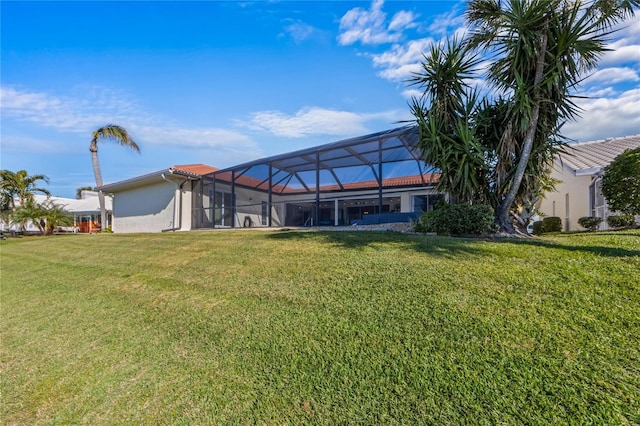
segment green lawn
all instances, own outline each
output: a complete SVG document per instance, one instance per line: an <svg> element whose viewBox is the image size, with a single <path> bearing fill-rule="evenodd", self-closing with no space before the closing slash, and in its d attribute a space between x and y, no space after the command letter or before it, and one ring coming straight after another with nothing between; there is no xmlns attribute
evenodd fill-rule
<svg viewBox="0 0 640 426"><path fill-rule="evenodd" d="M377 232L224 231L138 235L78 235L18 238L0 242L1 276L1 423L6 424L496 424L640 424L640 231L546 236L538 239L487 241Z"/></svg>

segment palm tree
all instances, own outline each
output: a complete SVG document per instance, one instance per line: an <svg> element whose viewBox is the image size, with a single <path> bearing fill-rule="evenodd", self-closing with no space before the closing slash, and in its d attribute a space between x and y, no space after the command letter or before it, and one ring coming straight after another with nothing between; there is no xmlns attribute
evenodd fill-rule
<svg viewBox="0 0 640 426"><path fill-rule="evenodd" d="M563 121L574 119L580 111L571 98L571 93L587 73L595 69L601 54L605 51L606 38L614 24L634 15L634 9L640 5L640 0L598 0L587 2L575 0L471 0L466 16L473 29L469 44L496 55L488 71L489 82L501 93L511 93L512 106L503 138L504 142L510 144L510 153L515 155L516 168L507 191L501 198L497 214L498 222L502 230L513 232L513 224L509 215L531 163L531 154L536 151L547 157L548 151L536 149L536 145L553 148L553 143L549 143L557 133Z"/></svg>
<svg viewBox="0 0 640 426"><path fill-rule="evenodd" d="M99 190L103 183L101 171L98 159L98 141L103 139L106 140L112 140L122 146L130 148L139 153L140 149L130 136L126 129L120 126L109 124L94 131L89 149L91 153L94 174L96 181L96 186L99 192L99 201L101 213L101 224L104 230L106 226L106 214L104 194Z"/></svg>
<svg viewBox="0 0 640 426"><path fill-rule="evenodd" d="M14 210L11 215L11 222L18 225L24 230L28 222L30 222L39 228L40 232L46 235L52 234L58 226L68 226L73 224L73 220L68 212L62 206L55 204L53 201L49 200L39 204L30 201Z"/></svg>
<svg viewBox="0 0 640 426"><path fill-rule="evenodd" d="M471 89L466 81L473 73L479 62L477 56L469 53L462 42L454 38L443 45L433 45L425 56L421 71L408 81L424 90L421 99L412 99L411 112L416 117L420 133L423 159L426 163L438 168L442 174L437 189L451 193L460 202L478 202L485 201L485 184L482 178L485 167L484 150L471 125L472 118L480 105L477 93Z"/></svg>
<svg viewBox="0 0 640 426"><path fill-rule="evenodd" d="M52 202L51 202L44 206L45 211L43 217L45 221L46 225L44 232L49 235L54 233L57 228L63 226L68 226L73 225L74 221L70 213L65 210L64 206L58 205Z"/></svg>
<svg viewBox="0 0 640 426"><path fill-rule="evenodd" d="M575 118L580 111L572 100L572 93L585 75L597 66L599 57L606 49L605 44L612 25L634 14L633 7L640 5L640 0L598 0L585 2L577 0L471 0L466 15L472 31L469 37L460 44L455 40L443 46L436 46L426 55L422 70L409 81L425 89L421 100L414 100L411 108L419 128L424 159L442 170L440 185L462 201L488 203L495 209L497 222L501 230L510 233L515 232L514 224L526 225L522 212L530 209L545 187L553 183L548 176L553 159L564 143L560 128L564 122ZM477 54L490 57L492 62L487 71L488 82L495 95L480 102L477 94L464 83L474 75Z"/></svg>
<svg viewBox="0 0 640 426"><path fill-rule="evenodd" d="M82 199L82 192L85 191L94 191L95 189L91 186L83 186L85 187L81 187L77 188L76 193L76 199Z"/></svg>
<svg viewBox="0 0 640 426"><path fill-rule="evenodd" d="M34 192L39 192L51 197L50 192L46 189L38 186L38 181L50 182L48 177L42 174L31 175L25 170L20 170L16 173L9 170L0 170L0 189L2 194L3 204L8 206L12 210L16 210L16 198L18 201L18 205L23 206L34 201Z"/></svg>

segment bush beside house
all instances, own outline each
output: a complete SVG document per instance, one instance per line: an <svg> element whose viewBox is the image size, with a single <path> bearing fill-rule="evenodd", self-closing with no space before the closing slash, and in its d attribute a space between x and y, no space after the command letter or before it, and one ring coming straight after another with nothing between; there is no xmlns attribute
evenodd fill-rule
<svg viewBox="0 0 640 426"><path fill-rule="evenodd" d="M623 214L621 215L612 215L607 217L607 223L609 227L614 228L629 228L635 225L635 217L632 215Z"/></svg>
<svg viewBox="0 0 640 426"><path fill-rule="evenodd" d="M578 219L578 223L583 227L589 231L596 231L602 222L603 220L602 218L593 216L585 216Z"/></svg>
<svg viewBox="0 0 640 426"><path fill-rule="evenodd" d="M435 210L425 213L418 221L415 226L415 231L424 233L431 232L435 232L439 234L454 235L481 235L496 232L495 217L493 209L489 206L485 205L451 204L439 204Z"/></svg>

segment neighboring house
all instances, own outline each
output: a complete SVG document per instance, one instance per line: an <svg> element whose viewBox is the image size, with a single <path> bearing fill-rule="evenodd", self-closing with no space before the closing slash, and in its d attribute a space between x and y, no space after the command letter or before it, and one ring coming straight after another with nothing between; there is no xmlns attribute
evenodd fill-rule
<svg viewBox="0 0 640 426"><path fill-rule="evenodd" d="M61 207L73 217L73 226L63 227L63 231L84 233L99 232L102 228L100 223L101 217L99 204L98 193L94 191L85 191L82 191L82 199L77 199L67 198L34 194L34 201L38 204L43 204L49 202ZM107 226L111 225L111 219L112 201L111 197L105 196L105 205L107 213ZM18 226L11 224L6 224L0 218L0 229L3 231L17 230ZM39 228L29 221L25 227L25 231L31 233L39 232Z"/></svg>
<svg viewBox="0 0 640 426"><path fill-rule="evenodd" d="M202 164L192 164L190 165L178 165L159 171L115 183L104 185L98 189L113 197L113 232L121 233L142 232L154 232L188 230L192 230L193 189L201 179L202 175L213 172L218 169Z"/></svg>
<svg viewBox="0 0 640 426"><path fill-rule="evenodd" d="M564 231L584 230L578 223L578 218L586 216L594 216L604 218L600 229L606 229L606 218L610 214L606 202L601 192L601 181L604 168L611 163L613 159L626 150L640 147L640 134L632 136L621 137L589 142L570 144L566 149L566 154L559 155L554 164L552 177L560 181L554 192L546 194L539 204L538 210L545 216L556 216L562 218Z"/></svg>

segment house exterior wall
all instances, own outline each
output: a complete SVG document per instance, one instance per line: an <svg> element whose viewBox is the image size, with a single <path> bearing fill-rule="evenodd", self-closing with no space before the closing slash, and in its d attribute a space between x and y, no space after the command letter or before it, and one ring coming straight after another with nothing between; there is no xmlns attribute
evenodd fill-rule
<svg viewBox="0 0 640 426"><path fill-rule="evenodd" d="M561 181L556 187L556 191L547 193L541 201L538 210L546 217L554 216L562 218L563 231L575 231L584 229L577 223L580 217L593 215L590 208L590 187L593 177L589 175L579 176L574 175L573 172L556 163L552 175L553 178Z"/></svg>
<svg viewBox="0 0 640 426"><path fill-rule="evenodd" d="M174 228L176 221L174 217L174 203L177 193L176 184L164 181L158 183L142 186L115 193L113 201L113 232L118 233L147 232L158 232Z"/></svg>
<svg viewBox="0 0 640 426"><path fill-rule="evenodd" d="M192 217L191 213L193 204L192 189L193 191L194 181L187 181L182 185L182 189L178 188L175 194L180 196L180 208L177 208L175 222L181 231L187 231L192 229Z"/></svg>

